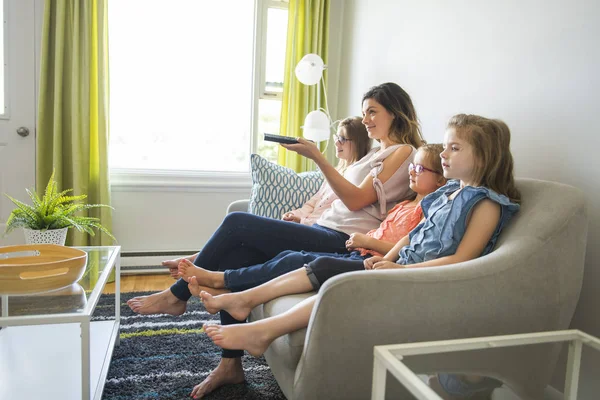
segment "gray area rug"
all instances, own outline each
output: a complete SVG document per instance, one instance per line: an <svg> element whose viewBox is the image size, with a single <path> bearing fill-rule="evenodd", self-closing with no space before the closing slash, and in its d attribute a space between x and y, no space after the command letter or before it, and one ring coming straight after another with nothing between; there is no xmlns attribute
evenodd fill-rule
<svg viewBox="0 0 600 400"><path fill-rule="evenodd" d="M141 316L132 312L125 302L133 297L148 293L121 293L121 343L114 351L104 390L103 400L189 399L192 388L199 383L217 366L220 359L220 349L211 342L207 336L199 332L203 323L209 321L218 321L218 315L211 315L206 312L201 302L196 298L192 298L188 304L187 312L183 316L157 315ZM205 399L262 399L281 400L285 399L264 359L245 355L243 361L246 379L245 383L223 387L208 395ZM93 320L101 320L110 315L114 306L114 295L103 295L99 301Z"/></svg>

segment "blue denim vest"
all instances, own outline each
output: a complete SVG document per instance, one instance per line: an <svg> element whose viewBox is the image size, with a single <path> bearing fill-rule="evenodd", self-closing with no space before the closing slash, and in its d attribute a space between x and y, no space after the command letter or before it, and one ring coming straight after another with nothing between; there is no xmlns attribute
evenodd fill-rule
<svg viewBox="0 0 600 400"><path fill-rule="evenodd" d="M426 196L420 203L426 220L410 232L410 244L401 249L398 264L409 265L455 254L458 247L465 233L467 218L473 207L481 200L488 198L498 203L501 207L501 217L492 237L481 255L491 252L501 231L509 220L519 209L519 205L511 202L506 196L500 195L492 190L484 187L465 186L452 201L448 196L460 189L460 181L452 180L436 191Z"/></svg>

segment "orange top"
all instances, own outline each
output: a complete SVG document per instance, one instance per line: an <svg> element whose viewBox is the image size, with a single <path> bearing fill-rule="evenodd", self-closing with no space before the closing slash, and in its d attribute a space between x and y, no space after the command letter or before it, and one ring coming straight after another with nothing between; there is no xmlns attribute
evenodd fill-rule
<svg viewBox="0 0 600 400"><path fill-rule="evenodd" d="M368 232L366 235L385 242L396 243L405 236L413 229L417 226L423 217L423 213L419 202L417 206L408 205L411 201L407 200L400 203L390 210L387 216L382 222L379 227ZM355 250L360 252L362 256L370 255L379 256L384 256L373 250L369 250L362 248L356 248Z"/></svg>

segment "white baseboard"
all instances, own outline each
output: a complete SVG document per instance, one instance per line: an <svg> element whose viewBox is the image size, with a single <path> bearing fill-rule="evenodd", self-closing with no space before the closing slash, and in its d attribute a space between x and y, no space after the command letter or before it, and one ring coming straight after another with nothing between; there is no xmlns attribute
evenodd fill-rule
<svg viewBox="0 0 600 400"><path fill-rule="evenodd" d="M136 266L148 266L150 267L155 266L163 268L161 265L161 262L167 260L180 257L182 256L172 256L136 256L132 257L122 256L121 259L121 266L127 266L125 267Z"/></svg>
<svg viewBox="0 0 600 400"><path fill-rule="evenodd" d="M122 254L121 261L121 269L122 275L145 274L161 274L163 273L168 274L168 269L161 265L162 261L188 256L194 253L186 252L182 252L181 254L174 252L165 252L165 254L155 253L150 253L147 255L143 253L136 253L129 255L126 253Z"/></svg>

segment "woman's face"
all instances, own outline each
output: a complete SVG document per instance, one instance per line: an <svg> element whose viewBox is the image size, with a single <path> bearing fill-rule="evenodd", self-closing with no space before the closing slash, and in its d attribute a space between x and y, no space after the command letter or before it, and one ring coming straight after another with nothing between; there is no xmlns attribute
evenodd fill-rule
<svg viewBox="0 0 600 400"><path fill-rule="evenodd" d="M376 140L381 140L387 138L389 135L394 118L393 114L392 114L374 99L370 98L363 101L362 113L363 117L362 123L364 124L368 132L369 137Z"/></svg>
<svg viewBox="0 0 600 400"><path fill-rule="evenodd" d="M348 138L345 127L340 127L338 130L336 135L334 135L334 141L336 149L336 157L343 160L350 161L353 159L354 154L354 150L352 140Z"/></svg>

